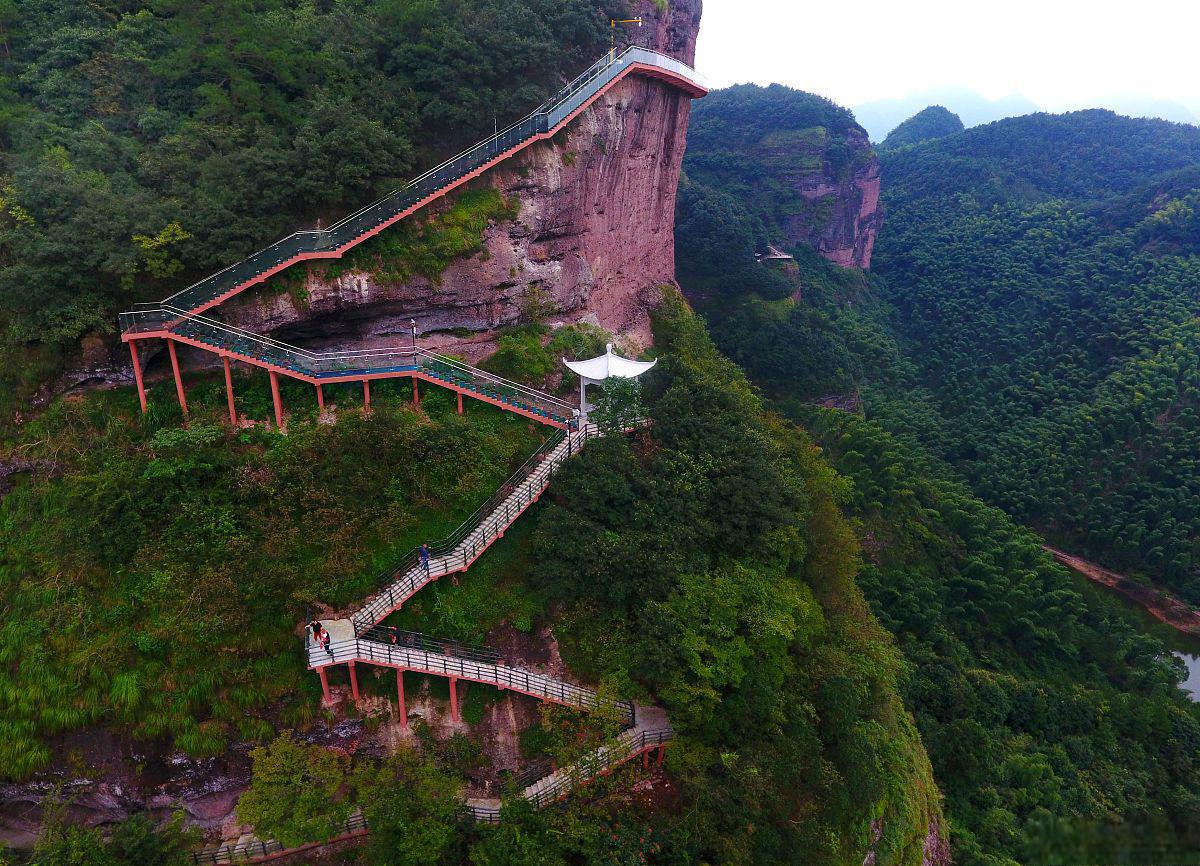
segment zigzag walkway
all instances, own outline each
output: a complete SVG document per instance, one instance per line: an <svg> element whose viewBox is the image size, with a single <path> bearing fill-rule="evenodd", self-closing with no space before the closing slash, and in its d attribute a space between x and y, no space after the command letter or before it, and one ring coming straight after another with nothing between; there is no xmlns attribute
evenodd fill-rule
<svg viewBox="0 0 1200 866"><path fill-rule="evenodd" d="M307 666L319 673L326 702L333 700L325 671L331 665L347 664L353 699L360 699L356 666L363 663L397 670L397 696L401 725L407 725L403 675L404 670L449 678L452 720L460 719L456 684L459 679L486 684L590 712L608 704L620 711L627 729L618 737L575 764L536 780L524 788L521 795L540 808L565 797L570 791L640 754L658 749L661 764L663 746L673 735L662 710L609 699L592 690L550 675L502 663L496 652L405 632L394 632L378 625L423 587L444 575L463 571L533 503L548 486L552 473L599 431L593 424L556 434L449 538L432 547L427 569L414 550L389 576L384 588L347 619L321 620L331 639L324 647L306 636ZM466 807L477 820L496 823L500 817L499 801L469 800Z"/></svg>
<svg viewBox="0 0 1200 866"><path fill-rule="evenodd" d="M141 304L119 316L122 340L128 343L142 412L148 411L138 344L157 337L166 341L182 413L188 415L187 401L176 352L177 343L216 353L223 361L231 423L238 424L229 363L238 360L269 371L277 426L283 429L284 417L277 377L282 374L316 385L318 406L324 407L322 383L362 380L365 402L369 404L371 379L411 376L416 400L418 378L457 390L460 412L464 393L549 424L566 427L572 415L571 407L555 399L415 347L408 349L393 348L352 352L312 353L199 315L236 294L303 260L339 258L349 249L413 213L537 141L551 137L626 75L636 74L659 79L695 98L708 92L692 69L675 58L632 45L620 54L608 52L552 98L522 120L439 165L385 197L323 230L298 232L157 303Z"/></svg>

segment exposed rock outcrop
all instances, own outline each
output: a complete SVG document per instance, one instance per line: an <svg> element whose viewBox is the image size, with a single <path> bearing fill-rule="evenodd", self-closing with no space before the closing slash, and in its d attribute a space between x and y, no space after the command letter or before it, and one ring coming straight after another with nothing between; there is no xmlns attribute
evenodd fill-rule
<svg viewBox="0 0 1200 866"><path fill-rule="evenodd" d="M674 281L674 207L691 101L686 94L660 81L634 75L622 80L551 140L538 143L484 174L476 183L490 185L520 204L517 219L494 222L485 230L480 254L454 262L434 280L422 276L395 283L355 269L327 279L323 265L310 266L301 292L255 290L225 303L221 313L242 327L329 346L393 344L409 333L409 321L414 318L425 341L476 358L490 350L492 331L519 320L523 304L533 295L552 302L557 320L588 320L641 345L650 343L648 310L657 300L656 286ZM692 63L701 9L701 0L673 0L663 12L650 0L635 5L647 26L628 31L633 41ZM451 196L431 209L444 212L455 200Z"/></svg>
<svg viewBox="0 0 1200 866"><path fill-rule="evenodd" d="M879 206L880 190L880 171L879 162L864 131L854 129L847 132L842 144L850 156L851 169L842 176L822 157L819 168L804 170L805 160L797 160L797 169L786 179L803 198L812 204L811 210L783 218L784 228L791 242L811 244L824 258L844 267L869 268L874 244L883 216Z"/></svg>
<svg viewBox="0 0 1200 866"><path fill-rule="evenodd" d="M746 83L719 90L698 104L692 119L685 170L692 185L732 198L729 211L748 210L754 219L742 229L756 235L759 254L769 242L785 248L802 244L812 247L824 257L844 267L868 268L883 214L880 208L880 163L867 135L849 112L818 96L778 84L763 87ZM719 225L707 231L725 231Z"/></svg>

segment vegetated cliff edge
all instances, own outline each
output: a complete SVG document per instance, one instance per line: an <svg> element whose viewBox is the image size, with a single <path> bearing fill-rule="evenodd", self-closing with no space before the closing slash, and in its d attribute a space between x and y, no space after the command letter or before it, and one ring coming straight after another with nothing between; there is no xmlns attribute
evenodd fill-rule
<svg viewBox="0 0 1200 866"><path fill-rule="evenodd" d="M782 246L801 244L811 246L827 259L844 267L869 268L876 236L884 217L879 205L880 166L866 134L849 111L821 97L775 84L765 88L754 85L738 85L709 95L695 110L685 168L689 180L732 196L734 209L746 209L756 218L759 252L767 241Z"/></svg>
<svg viewBox="0 0 1200 866"><path fill-rule="evenodd" d="M552 139L535 144L486 173L464 193L455 194L357 248L342 261L285 273L267 286L226 303L223 314L242 327L325 345L392 345L407 335L413 318L421 335L439 334L428 341L476 359L492 347L495 329L516 323L532 307L563 321L589 320L643 347L651 341L647 311L655 302L654 286L674 282L674 208L692 99L661 81L634 75L620 81ZM702 0L675 0L661 11L652 0L640 0L633 9L647 24L628 31L632 41L692 64Z"/></svg>

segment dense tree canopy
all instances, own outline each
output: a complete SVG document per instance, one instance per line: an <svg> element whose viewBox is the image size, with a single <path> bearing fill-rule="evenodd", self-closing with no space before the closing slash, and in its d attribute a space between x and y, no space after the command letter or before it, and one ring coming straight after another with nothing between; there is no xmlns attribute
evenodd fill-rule
<svg viewBox="0 0 1200 866"><path fill-rule="evenodd" d="M1200 134L1194 129L1088 113L1020 118L894 151L884 157L885 202L889 213L877 250L875 276L839 268L800 248L788 276L798 294L783 301L717 268L703 271L695 295L717 342L789 416L801 420L854 487L849 509L858 517L868 563L858 580L882 622L895 635L909 667L901 683L946 798L957 862L993 866L1022 862L1083 862L1098 849L1114 862L1189 862L1200 797L1193 770L1200 764L1200 711L1175 688L1181 673L1159 640L1135 630L1112 601L1087 595L1006 514L982 503L955 475L959 468L983 496L1063 542L1119 565L1132 563L1189 595L1196 592L1197 394L1195 180ZM811 406L815 401L860 409L875 422ZM738 187L710 177L705 195L729 194ZM735 238L752 224L734 217L727 234Z"/></svg>
<svg viewBox="0 0 1200 866"><path fill-rule="evenodd" d="M884 164L890 221L876 252L880 294L896 306L895 323L919 368L916 383L927 388L940 421L923 431L926 444L966 473L984 497L1071 547L1118 567L1139 570L1200 602L1200 463L1200 371L1196 311L1200 287L1193 171L1179 171L1180 165L1200 160L1200 131L1156 121L1131 121L1101 111L1016 119L887 156ZM911 398L894 393L877 402L881 413L908 416Z"/></svg>
<svg viewBox="0 0 1200 866"><path fill-rule="evenodd" d="M880 149L889 149L945 137L964 130L964 125L958 116L941 105L931 105L904 121L891 131L880 145Z"/></svg>

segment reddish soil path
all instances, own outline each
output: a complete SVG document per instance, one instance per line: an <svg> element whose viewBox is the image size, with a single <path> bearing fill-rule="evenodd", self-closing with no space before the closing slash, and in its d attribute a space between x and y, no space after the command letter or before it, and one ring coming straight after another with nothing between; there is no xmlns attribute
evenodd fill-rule
<svg viewBox="0 0 1200 866"><path fill-rule="evenodd" d="M1136 582L1120 574L1046 545L1042 545L1044 549L1062 564L1093 581L1116 590L1141 605L1156 618L1181 632L1194 637L1200 637L1200 614L1183 602L1161 589Z"/></svg>

